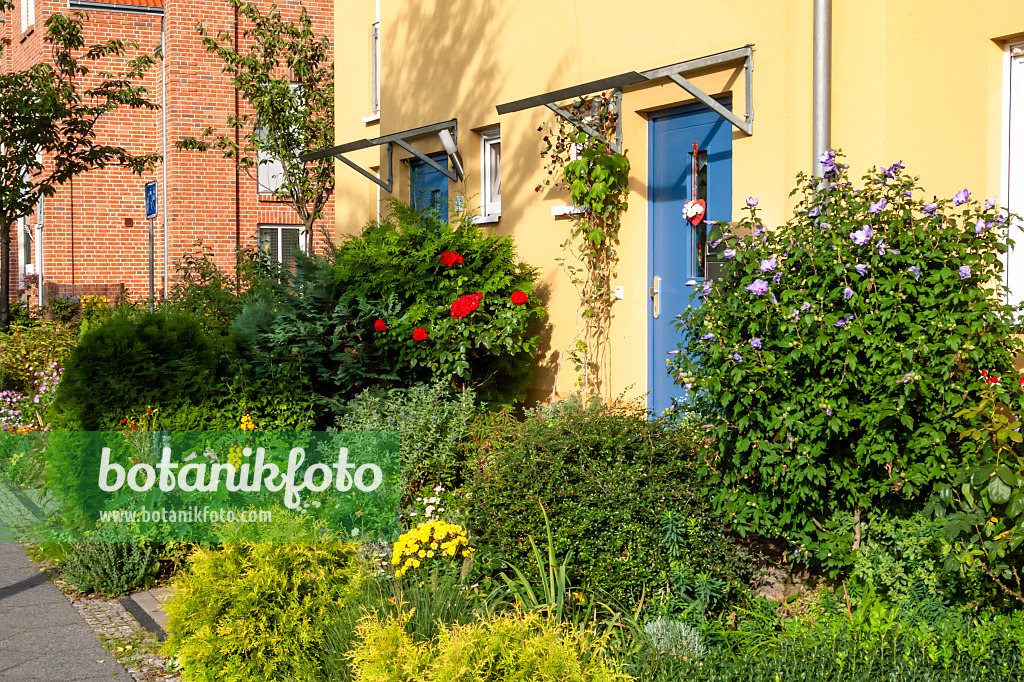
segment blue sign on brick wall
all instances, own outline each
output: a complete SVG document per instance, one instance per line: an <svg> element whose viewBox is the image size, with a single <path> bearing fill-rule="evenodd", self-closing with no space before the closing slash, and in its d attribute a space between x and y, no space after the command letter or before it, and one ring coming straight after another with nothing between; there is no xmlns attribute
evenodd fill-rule
<svg viewBox="0 0 1024 682"><path fill-rule="evenodd" d="M145 203L146 219L154 219L157 214L157 181L151 181L146 183L145 188Z"/></svg>

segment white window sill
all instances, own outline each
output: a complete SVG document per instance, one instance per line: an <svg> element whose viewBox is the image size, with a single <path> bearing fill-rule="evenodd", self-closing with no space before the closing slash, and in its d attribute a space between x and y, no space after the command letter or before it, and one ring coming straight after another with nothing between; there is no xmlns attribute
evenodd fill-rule
<svg viewBox="0 0 1024 682"><path fill-rule="evenodd" d="M362 117L361 121L365 124L368 124L380 121L380 114L378 111L377 113L367 116Z"/></svg>
<svg viewBox="0 0 1024 682"><path fill-rule="evenodd" d="M585 212L585 208L572 205L557 205L551 207L551 216L559 216L580 214Z"/></svg>
<svg viewBox="0 0 1024 682"><path fill-rule="evenodd" d="M500 222L500 214L497 215L477 216L472 216L472 222L476 224L492 224Z"/></svg>

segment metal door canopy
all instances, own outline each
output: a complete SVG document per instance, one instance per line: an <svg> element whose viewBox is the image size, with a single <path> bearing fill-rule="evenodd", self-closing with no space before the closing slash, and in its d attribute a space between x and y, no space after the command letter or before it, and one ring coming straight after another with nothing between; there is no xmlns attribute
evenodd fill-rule
<svg viewBox="0 0 1024 682"><path fill-rule="evenodd" d="M453 139L457 143L457 118L446 121L419 127L370 139L361 139L321 150L308 152L298 157L304 163L329 157L333 157L341 161L378 185L387 192L393 192L393 149L396 144L427 164L440 172L454 182L462 179L459 165L455 163L456 171L451 171L443 167L424 153L414 148L408 141L412 138L449 129ZM387 144L387 181L383 180L344 156L345 153L377 146Z"/></svg>
<svg viewBox="0 0 1024 682"><path fill-rule="evenodd" d="M752 82L753 60L753 44L748 44L742 47L671 65L641 72L633 71L498 105L496 109L499 115L541 106L546 106L591 136L600 137L595 130L560 107L557 103L614 88L617 101L621 101L622 87L667 77L747 135L753 135L753 89ZM714 65L743 60L745 87L746 118L742 119L698 88L683 76ZM617 123L616 140L609 142L609 147L621 154L622 146L621 114Z"/></svg>

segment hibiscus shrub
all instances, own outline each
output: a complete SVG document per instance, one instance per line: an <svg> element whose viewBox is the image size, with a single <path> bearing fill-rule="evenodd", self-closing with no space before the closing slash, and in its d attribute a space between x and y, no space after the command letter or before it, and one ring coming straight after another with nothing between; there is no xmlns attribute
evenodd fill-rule
<svg viewBox="0 0 1024 682"><path fill-rule="evenodd" d="M756 198L748 200L749 215L732 228L723 225L724 254L732 263L723 280L707 283L691 310L676 323L684 338L671 370L704 410L712 443L708 452L718 507L728 512L738 530L787 537L795 544L804 543L824 565L843 563L859 532L862 515L880 511L901 515L917 507L958 468L976 457L976 445L961 444L960 431L969 425L969 417L956 414L973 402L981 371L1015 377L1013 358L1021 346L1000 282L1008 219L989 201L981 206L964 189L951 199L928 199L900 163L864 176L864 186L856 189L835 152L824 154L825 180L798 176L796 209L788 224L769 232L759 223ZM1022 397L1016 390L1005 397L1016 414Z"/></svg>
<svg viewBox="0 0 1024 682"><path fill-rule="evenodd" d="M534 290L537 270L519 261L511 237L487 235L465 215L453 215L448 223L432 212L420 213L403 202L392 201L388 216L337 246L334 262L335 281L340 288L366 300L384 313L366 330L380 366L393 373L393 382L402 385L448 379L460 387L473 387L481 399L492 404L509 404L524 399L541 339L543 308Z"/></svg>

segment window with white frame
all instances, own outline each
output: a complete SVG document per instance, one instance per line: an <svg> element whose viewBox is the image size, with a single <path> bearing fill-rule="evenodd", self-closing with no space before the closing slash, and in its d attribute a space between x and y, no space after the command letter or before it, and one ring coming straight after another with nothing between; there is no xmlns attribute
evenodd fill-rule
<svg viewBox="0 0 1024 682"><path fill-rule="evenodd" d="M481 133L481 175L482 179L481 196L481 215L485 218L499 218L501 213L501 163L500 130L496 128Z"/></svg>
<svg viewBox="0 0 1024 682"><path fill-rule="evenodd" d="M272 263L279 263L285 269L291 272L295 271L295 251L303 249L302 227L294 225L268 225L262 224L257 227L258 246L260 251L266 259Z"/></svg>
<svg viewBox="0 0 1024 682"><path fill-rule="evenodd" d="M257 153L257 185L258 193L264 195L272 195L276 194L280 191L283 181L284 176L283 165L280 159L273 156L267 151L259 150Z"/></svg>
<svg viewBox="0 0 1024 682"><path fill-rule="evenodd" d="M28 30L29 27L33 26L35 21L34 9L34 0L21 0L21 29L23 33Z"/></svg>
<svg viewBox="0 0 1024 682"><path fill-rule="evenodd" d="M1024 215L1024 42L1006 46L1006 82L1006 159L1004 167L1004 186L1006 206L1010 214ZM1019 219L1010 224L1009 237L1016 243L1006 254L1005 283L1009 290L1008 303L1016 307L1024 303L1024 223Z"/></svg>

